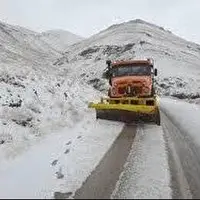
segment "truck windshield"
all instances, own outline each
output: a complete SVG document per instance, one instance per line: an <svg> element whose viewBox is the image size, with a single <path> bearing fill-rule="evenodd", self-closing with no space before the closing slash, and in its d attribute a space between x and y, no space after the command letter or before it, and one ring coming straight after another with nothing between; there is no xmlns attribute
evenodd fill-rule
<svg viewBox="0 0 200 200"><path fill-rule="evenodd" d="M112 76L114 77L119 76L123 76L138 75L151 75L151 67L149 66L119 66L121 67L117 67L113 68L112 72Z"/></svg>

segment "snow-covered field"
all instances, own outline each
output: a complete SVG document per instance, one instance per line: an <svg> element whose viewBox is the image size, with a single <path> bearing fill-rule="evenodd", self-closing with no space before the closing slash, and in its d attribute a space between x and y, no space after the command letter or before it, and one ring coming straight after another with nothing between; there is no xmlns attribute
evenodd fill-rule
<svg viewBox="0 0 200 200"><path fill-rule="evenodd" d="M55 192L60 192L64 194L73 194L78 189L106 152L118 135L123 126L119 123L110 123L102 121L95 122L93 114L89 115L85 115L84 120L77 124L72 128L66 128L61 131L51 133L44 139L31 146L29 150L25 153L8 162L7 160L1 160L0 171L0 198L53 198Z"/></svg>

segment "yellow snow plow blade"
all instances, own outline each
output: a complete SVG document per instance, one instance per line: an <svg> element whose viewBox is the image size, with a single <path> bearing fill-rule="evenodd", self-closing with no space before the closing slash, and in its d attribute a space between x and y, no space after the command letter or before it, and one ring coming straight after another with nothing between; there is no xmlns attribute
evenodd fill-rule
<svg viewBox="0 0 200 200"><path fill-rule="evenodd" d="M108 104L100 103L94 104L96 103L90 103L89 106L89 108L93 108L101 110L116 110L114 109L122 110L131 111L135 112L144 113L146 114L155 112L156 106L137 105L132 105L126 104L128 105L120 104Z"/></svg>
<svg viewBox="0 0 200 200"><path fill-rule="evenodd" d="M158 97L143 98L133 97L128 97L124 98L101 98L101 101L97 103L89 103L88 107L90 108L94 108L96 111L96 118L112 120L128 122L147 119L147 121L155 121L159 126L160 124L160 117L158 105Z"/></svg>

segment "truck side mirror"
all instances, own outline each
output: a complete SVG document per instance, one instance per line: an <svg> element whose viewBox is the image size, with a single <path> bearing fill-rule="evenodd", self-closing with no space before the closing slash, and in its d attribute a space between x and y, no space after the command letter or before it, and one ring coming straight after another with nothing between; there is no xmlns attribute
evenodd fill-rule
<svg viewBox="0 0 200 200"><path fill-rule="evenodd" d="M106 63L109 67L111 64L111 60L107 60Z"/></svg>
<svg viewBox="0 0 200 200"><path fill-rule="evenodd" d="M155 68L154 71L154 75L157 76L157 68Z"/></svg>
<svg viewBox="0 0 200 200"><path fill-rule="evenodd" d="M112 86L111 78L109 78L109 85Z"/></svg>

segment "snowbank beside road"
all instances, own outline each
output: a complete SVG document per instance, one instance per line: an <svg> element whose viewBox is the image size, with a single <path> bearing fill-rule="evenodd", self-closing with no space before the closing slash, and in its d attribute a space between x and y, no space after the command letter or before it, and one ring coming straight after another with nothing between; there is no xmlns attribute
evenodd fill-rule
<svg viewBox="0 0 200 200"><path fill-rule="evenodd" d="M37 144L33 146L25 153L16 157L16 158L10 161L5 160L1 160L0 171L0 198L53 198L55 191L59 196L64 196L72 194L80 187L82 183L96 166L116 138L123 127L122 123L109 122L100 120L95 122L95 116L91 115L85 115L83 120L74 128L66 128L61 132L51 134L43 140L42 140Z"/></svg>
<svg viewBox="0 0 200 200"><path fill-rule="evenodd" d="M190 136L193 141L199 146L200 146L200 132L199 134L200 126L200 106L196 104L193 104L189 103L179 100L172 99L168 98L161 98L160 101L160 105L163 112L169 117L172 122L189 136Z"/></svg>

